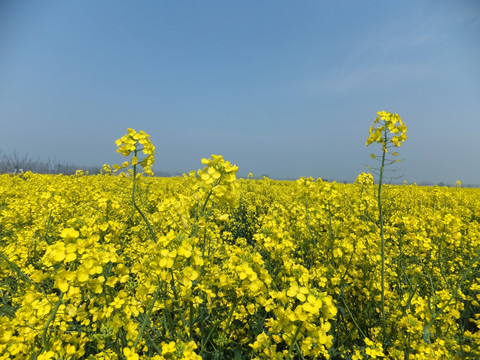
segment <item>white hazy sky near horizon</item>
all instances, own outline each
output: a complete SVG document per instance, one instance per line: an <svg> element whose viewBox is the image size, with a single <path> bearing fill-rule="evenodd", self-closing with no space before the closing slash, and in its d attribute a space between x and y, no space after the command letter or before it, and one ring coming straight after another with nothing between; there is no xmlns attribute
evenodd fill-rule
<svg viewBox="0 0 480 360"><path fill-rule="evenodd" d="M200 159L217 153L239 166L239 176L268 174L271 178L294 178L308 176L351 181L373 163L368 154L381 149L364 146L369 128L379 109L398 113L408 127L408 140L399 150L402 159L398 172L408 182L480 183L480 2L471 0L341 1L183 1L16 1L4 0L0 5L0 112L2 120L0 135L0 155L14 151L44 160L52 158L81 166L93 166L123 161L115 151L115 141L131 128L148 132L156 148L156 169L172 172L186 172L202 167Z"/></svg>

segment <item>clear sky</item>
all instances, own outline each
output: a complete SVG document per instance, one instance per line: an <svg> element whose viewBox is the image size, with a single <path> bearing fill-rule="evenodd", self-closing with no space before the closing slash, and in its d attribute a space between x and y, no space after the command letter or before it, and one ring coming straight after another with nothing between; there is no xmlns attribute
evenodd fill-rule
<svg viewBox="0 0 480 360"><path fill-rule="evenodd" d="M380 149L364 146L369 128L379 110L398 113L408 126L407 141L400 149L400 172L408 182L418 182L480 184L480 1L472 0L386 0L290 1L279 0L207 1L128 1L121 0L39 1L1 0L0 6L0 148L3 154L15 151L45 160L54 159L84 166L93 166L122 161L113 144L129 127L149 133L156 148L156 169L172 172L186 172L202 167L200 159L218 153L239 167L239 176L268 174L271 178L295 178L306 176L352 181L372 163L369 153Z"/></svg>

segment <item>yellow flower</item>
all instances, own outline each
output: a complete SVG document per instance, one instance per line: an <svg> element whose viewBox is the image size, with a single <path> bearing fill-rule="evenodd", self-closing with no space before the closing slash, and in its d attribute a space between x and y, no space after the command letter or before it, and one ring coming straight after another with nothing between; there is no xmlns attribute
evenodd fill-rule
<svg viewBox="0 0 480 360"><path fill-rule="evenodd" d="M58 263L64 260L65 258L65 243L60 241L59 241L54 244L49 246L46 251L44 257L46 262L49 263Z"/></svg>
<svg viewBox="0 0 480 360"><path fill-rule="evenodd" d="M385 356L383 352L383 347L381 343L375 343L368 338L365 338L365 343L367 346L365 350L365 353L374 359L378 357L382 358Z"/></svg>
<svg viewBox="0 0 480 360"><path fill-rule="evenodd" d="M134 155L131 161L131 165L135 166L140 163L145 174L149 175L153 175L152 166L154 163L155 146L151 143L150 136L141 130L137 133L134 129L129 128L126 135L115 141L115 143L118 147L117 152L122 154L124 156L128 156L134 151ZM145 156L144 160L139 161L137 154L142 152ZM125 168L129 166L129 162L126 161L122 164L122 168ZM117 171L117 168L114 164L114 167Z"/></svg>
<svg viewBox="0 0 480 360"><path fill-rule="evenodd" d="M138 355L133 347L132 348L128 348L128 347L123 349L123 352L126 358L126 360L139 360L139 355Z"/></svg>
<svg viewBox="0 0 480 360"><path fill-rule="evenodd" d="M76 230L72 228L64 228L61 233L60 235L62 238L69 239L75 239L79 237L79 232Z"/></svg>
<svg viewBox="0 0 480 360"><path fill-rule="evenodd" d="M192 281L196 280L199 276L200 274L190 266L188 266L183 269L183 279L184 283L187 283L187 281Z"/></svg>
<svg viewBox="0 0 480 360"><path fill-rule="evenodd" d="M41 353L37 358L37 360L49 360L54 358L55 354L53 351L48 351L44 353Z"/></svg>
<svg viewBox="0 0 480 360"><path fill-rule="evenodd" d="M308 289L304 287L300 287L296 285L294 285L290 287L287 292L287 296L291 297L295 297L299 300L303 302L307 299L306 295L310 292L309 291Z"/></svg>
<svg viewBox="0 0 480 360"><path fill-rule="evenodd" d="M172 341L167 344L162 345L162 354L165 354L174 353L176 349L176 345L174 341Z"/></svg>
<svg viewBox="0 0 480 360"><path fill-rule="evenodd" d="M63 293L67 292L70 284L75 278L75 273L61 269L63 270L59 270L55 279L55 286L60 289Z"/></svg>
<svg viewBox="0 0 480 360"><path fill-rule="evenodd" d="M81 283L87 282L90 276L88 269L83 265L79 267L76 272L76 276L77 280Z"/></svg>
<svg viewBox="0 0 480 360"><path fill-rule="evenodd" d="M407 128L398 115L379 110L378 115L369 131L369 137L367 138L366 145L368 146L373 143L378 143L382 144L383 150L387 153L387 147L391 144L397 147L401 145L406 139L406 132ZM387 137L390 134L396 134L391 138Z"/></svg>

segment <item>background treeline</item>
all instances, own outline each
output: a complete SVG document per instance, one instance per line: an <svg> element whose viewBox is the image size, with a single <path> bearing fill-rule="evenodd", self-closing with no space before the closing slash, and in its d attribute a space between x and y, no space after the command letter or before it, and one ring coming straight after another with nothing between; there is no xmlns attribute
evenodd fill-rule
<svg viewBox="0 0 480 360"><path fill-rule="evenodd" d="M100 172L101 167L81 167L77 165L68 163L64 161L50 160L41 160L39 157L35 158L28 154L22 155L16 152L14 152L7 154L1 151L0 152L0 174L11 173L13 174L30 171L35 173L46 174L62 174L69 175L74 174L76 170L80 169L80 168L92 174L96 174Z"/></svg>
<svg viewBox="0 0 480 360"><path fill-rule="evenodd" d="M7 154L0 150L0 174L8 173L13 174L30 171L34 173L45 174L58 174L71 175L75 174L76 170L82 169L86 174L87 170L90 175L100 174L102 166L82 166L77 164L73 164L63 161L59 161L55 159L42 160L38 157L34 157L27 153L23 155L15 151ZM155 176L162 177L166 177L181 176L181 173L172 173L155 169Z"/></svg>

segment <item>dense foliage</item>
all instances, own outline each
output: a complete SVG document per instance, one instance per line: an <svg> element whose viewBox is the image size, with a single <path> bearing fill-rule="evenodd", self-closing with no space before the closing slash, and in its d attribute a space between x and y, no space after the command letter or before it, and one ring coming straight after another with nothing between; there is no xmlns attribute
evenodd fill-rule
<svg viewBox="0 0 480 360"><path fill-rule="evenodd" d="M206 161L206 169L183 178L157 178L137 177L136 199L158 238L156 243L144 221L131 202L131 176L102 176L4 175L0 176L0 359L95 359L260 358L376 358L409 359L479 358L479 308L480 191L475 189L405 186L385 186L384 209L386 244L386 304L387 342L384 347L381 336L379 231L375 193L370 176L360 176L356 184L347 185L300 179L296 182L235 179L235 168L219 157Z"/></svg>

